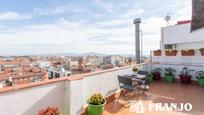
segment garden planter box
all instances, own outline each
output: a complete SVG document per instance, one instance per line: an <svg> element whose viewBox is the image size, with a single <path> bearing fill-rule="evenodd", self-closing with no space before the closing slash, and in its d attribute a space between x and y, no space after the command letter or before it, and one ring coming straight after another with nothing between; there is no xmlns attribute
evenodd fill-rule
<svg viewBox="0 0 204 115"><path fill-rule="evenodd" d="M190 84L191 82L191 76L180 75L179 74L181 83L186 84Z"/></svg>
<svg viewBox="0 0 204 115"><path fill-rule="evenodd" d="M176 56L177 55L177 51L173 50L174 51L165 51L166 56Z"/></svg>
<svg viewBox="0 0 204 115"><path fill-rule="evenodd" d="M200 50L201 56L204 56L204 50Z"/></svg>
<svg viewBox="0 0 204 115"><path fill-rule="evenodd" d="M195 52L194 50L189 51L183 50L181 52L182 56L194 56Z"/></svg>
<svg viewBox="0 0 204 115"><path fill-rule="evenodd" d="M154 54L154 56L161 56L161 52L162 51L158 50L153 52Z"/></svg>

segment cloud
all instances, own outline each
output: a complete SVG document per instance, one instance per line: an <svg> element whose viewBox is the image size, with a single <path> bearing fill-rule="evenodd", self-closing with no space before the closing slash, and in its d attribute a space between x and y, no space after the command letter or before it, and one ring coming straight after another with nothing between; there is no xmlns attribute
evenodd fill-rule
<svg viewBox="0 0 204 115"><path fill-rule="evenodd" d="M21 14L14 12L2 12L4 13L0 13L0 20L7 21L12 21L21 20L30 19L31 17L31 16L23 14Z"/></svg>

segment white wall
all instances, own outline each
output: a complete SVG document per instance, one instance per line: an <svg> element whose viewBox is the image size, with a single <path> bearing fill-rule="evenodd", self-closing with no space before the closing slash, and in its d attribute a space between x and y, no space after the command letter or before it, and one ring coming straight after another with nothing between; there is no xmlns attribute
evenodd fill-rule
<svg viewBox="0 0 204 115"><path fill-rule="evenodd" d="M65 114L66 113L67 114L65 107L66 108L67 108L64 103L65 101L65 82L63 81L61 82L53 83L34 87L11 92L5 93L0 94L0 114L3 115L37 115L39 111L43 109L44 108L51 106L55 106L58 107L61 112Z"/></svg>
<svg viewBox="0 0 204 115"><path fill-rule="evenodd" d="M163 43L166 44L176 44L181 43L196 42L200 42L200 41L204 42L204 29L202 29L195 31L191 33L190 30L190 23L186 24L185 24L170 26L162 28L163 30Z"/></svg>
<svg viewBox="0 0 204 115"><path fill-rule="evenodd" d="M184 43L178 44L176 45L177 49L177 50L188 49L199 49L204 47L204 41L202 42L198 42Z"/></svg>
<svg viewBox="0 0 204 115"><path fill-rule="evenodd" d="M61 81L54 83L41 85L39 86L13 91L6 93L1 93L0 96L0 114L3 115L37 115L39 111L47 107L52 106L58 107L60 111L64 115L78 115L83 112L83 107L87 104L86 102L89 97L93 94L97 92L98 92L102 93L105 97L109 96L116 92L119 88L119 86L117 78L118 75L131 74L132 74L132 67L129 68L117 70L103 73L90 76L87 76L82 79L71 81ZM142 65L138 66L141 70L147 70L149 66L147 65Z"/></svg>

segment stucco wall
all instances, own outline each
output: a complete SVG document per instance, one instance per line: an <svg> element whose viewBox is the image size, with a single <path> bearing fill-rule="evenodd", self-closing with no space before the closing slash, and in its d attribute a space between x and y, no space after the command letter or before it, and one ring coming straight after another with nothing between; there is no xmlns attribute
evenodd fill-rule
<svg viewBox="0 0 204 115"><path fill-rule="evenodd" d="M202 42L200 41L204 42L204 37L203 39L204 33L204 29L202 29L195 31L191 33L190 30L190 23L186 24L185 24L170 26L162 28L163 30L163 43L166 44L172 44L185 43L198 42ZM192 48L194 47L192 44Z"/></svg>
<svg viewBox="0 0 204 115"><path fill-rule="evenodd" d="M0 114L3 115L37 115L40 110L47 107L51 106L55 106L59 108L61 112L66 113L65 106L64 107L65 95L65 82L63 81L61 82L53 83L34 87L11 92L5 93L0 94Z"/></svg>

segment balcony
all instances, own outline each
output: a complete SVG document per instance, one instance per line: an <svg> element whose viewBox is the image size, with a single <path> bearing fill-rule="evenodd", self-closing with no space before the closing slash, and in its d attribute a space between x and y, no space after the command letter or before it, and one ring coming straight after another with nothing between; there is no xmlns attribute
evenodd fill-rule
<svg viewBox="0 0 204 115"><path fill-rule="evenodd" d="M152 111L146 111L143 113L150 114L168 114L166 113L172 114L176 113L183 114L194 114L198 115L203 113L204 111L202 108L204 106L204 102L202 98L204 95L203 89L194 83L189 85L180 84L179 82L168 84L162 81L155 82L150 85L150 90L147 97L140 97L135 101L128 104L125 100L120 100L118 104L116 101L117 97L120 91L117 76L125 74L131 74L133 66L125 67L83 74L70 76L70 77L43 81L22 85L4 88L0 90L0 108L1 114L10 115L10 114L29 115L36 115L41 110L47 107L53 106L59 108L59 111L64 115L75 115L86 114L87 100L92 93L100 92L106 97L108 102L105 107L104 115L134 115L138 113L135 111L134 104L139 100L144 103L146 109L148 104L149 103L191 103L193 108L191 112L184 111L180 112L172 111L174 112ZM155 64L141 64L136 66L141 70L149 71L156 67L170 66L169 65Z"/></svg>

